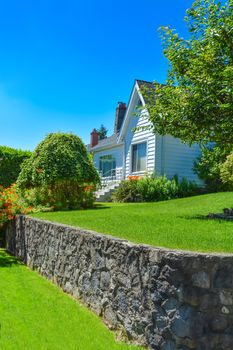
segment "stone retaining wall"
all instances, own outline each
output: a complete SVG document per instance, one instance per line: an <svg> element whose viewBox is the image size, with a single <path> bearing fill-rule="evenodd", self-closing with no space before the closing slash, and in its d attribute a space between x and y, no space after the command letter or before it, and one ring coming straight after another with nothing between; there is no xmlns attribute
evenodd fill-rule
<svg viewBox="0 0 233 350"><path fill-rule="evenodd" d="M104 319L111 328L122 329L129 339L147 345L152 349L169 350L187 350L191 349L202 350L233 350L233 255L216 255L165 250L144 245L136 245L123 240L81 229L53 223L23 216L18 216L15 222L8 226L6 234L7 249L22 260L26 264L57 284L65 291L80 299Z"/></svg>

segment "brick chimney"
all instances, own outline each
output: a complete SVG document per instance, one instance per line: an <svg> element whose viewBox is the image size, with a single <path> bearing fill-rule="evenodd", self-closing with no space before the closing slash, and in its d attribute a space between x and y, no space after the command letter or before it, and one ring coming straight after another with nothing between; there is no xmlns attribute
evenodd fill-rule
<svg viewBox="0 0 233 350"><path fill-rule="evenodd" d="M91 147L93 147L97 145L98 143L99 136L97 130L94 128L90 135L91 135L91 139L90 142Z"/></svg>
<svg viewBox="0 0 233 350"><path fill-rule="evenodd" d="M122 102L118 102L118 105L116 109L115 120L114 129L114 133L119 133L120 130L125 116L126 110L126 104Z"/></svg>

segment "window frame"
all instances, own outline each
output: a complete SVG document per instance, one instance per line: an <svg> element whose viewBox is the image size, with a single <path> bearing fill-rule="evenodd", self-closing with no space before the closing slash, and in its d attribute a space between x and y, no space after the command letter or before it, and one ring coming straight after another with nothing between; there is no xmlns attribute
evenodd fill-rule
<svg viewBox="0 0 233 350"><path fill-rule="evenodd" d="M138 142L133 142L131 145L131 160L130 165L131 169L129 170L131 170L131 174L142 174L146 172L147 172L147 168L148 168L147 164L148 154L148 140L142 140ZM137 171L133 171L133 147L137 145L139 145L140 144L145 144L146 146L146 166L144 170Z"/></svg>
<svg viewBox="0 0 233 350"><path fill-rule="evenodd" d="M107 155L103 155L99 157L99 170L102 174L103 177L108 177L112 176L112 172L114 171L116 171L116 158L111 154L105 154ZM111 160L112 165L115 165L115 167L111 167L110 171L111 173L109 175L105 175L103 172L103 163L104 159L103 159L104 157L106 161L107 159Z"/></svg>

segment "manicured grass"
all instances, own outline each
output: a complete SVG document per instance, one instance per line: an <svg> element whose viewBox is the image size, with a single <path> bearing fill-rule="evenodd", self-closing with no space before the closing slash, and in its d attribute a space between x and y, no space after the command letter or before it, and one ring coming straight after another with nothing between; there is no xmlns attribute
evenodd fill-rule
<svg viewBox="0 0 233 350"><path fill-rule="evenodd" d="M33 214L34 217L94 230L107 234L127 239L133 242L150 244L156 246L168 247L177 249L194 250L206 252L228 252L233 253L233 222L213 219L206 219L206 215L210 212L221 213L223 208L233 206L233 192L223 193L211 194L187 198L154 203L132 203L128 204L108 203L104 203L91 210L39 213Z"/></svg>
<svg viewBox="0 0 233 350"><path fill-rule="evenodd" d="M4 250L0 250L0 350L105 350L109 349L114 350L124 350L143 349L138 347L115 342L114 338L114 334L107 329L99 318L86 308L71 298L54 285L26 267L18 263L16 259L8 255Z"/></svg>

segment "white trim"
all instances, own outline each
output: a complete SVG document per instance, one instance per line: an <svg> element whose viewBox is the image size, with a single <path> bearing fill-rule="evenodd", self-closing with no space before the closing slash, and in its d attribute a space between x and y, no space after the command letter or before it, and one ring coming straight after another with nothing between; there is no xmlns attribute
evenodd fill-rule
<svg viewBox="0 0 233 350"><path fill-rule="evenodd" d="M145 104L146 106L145 101L140 91L140 89L137 81L136 80L136 85L135 83L137 90L138 94L141 100L143 106L145 106Z"/></svg>
<svg viewBox="0 0 233 350"><path fill-rule="evenodd" d="M117 147L121 147L123 144L123 142L119 143L116 142L116 143L110 145L100 146L99 147L95 149L92 149L89 151L95 153L96 151L98 152L104 150L112 149Z"/></svg>
<svg viewBox="0 0 233 350"><path fill-rule="evenodd" d="M123 179L125 179L126 175L126 142L124 138L123 147L123 163L122 167L123 169L122 173L123 175Z"/></svg>

